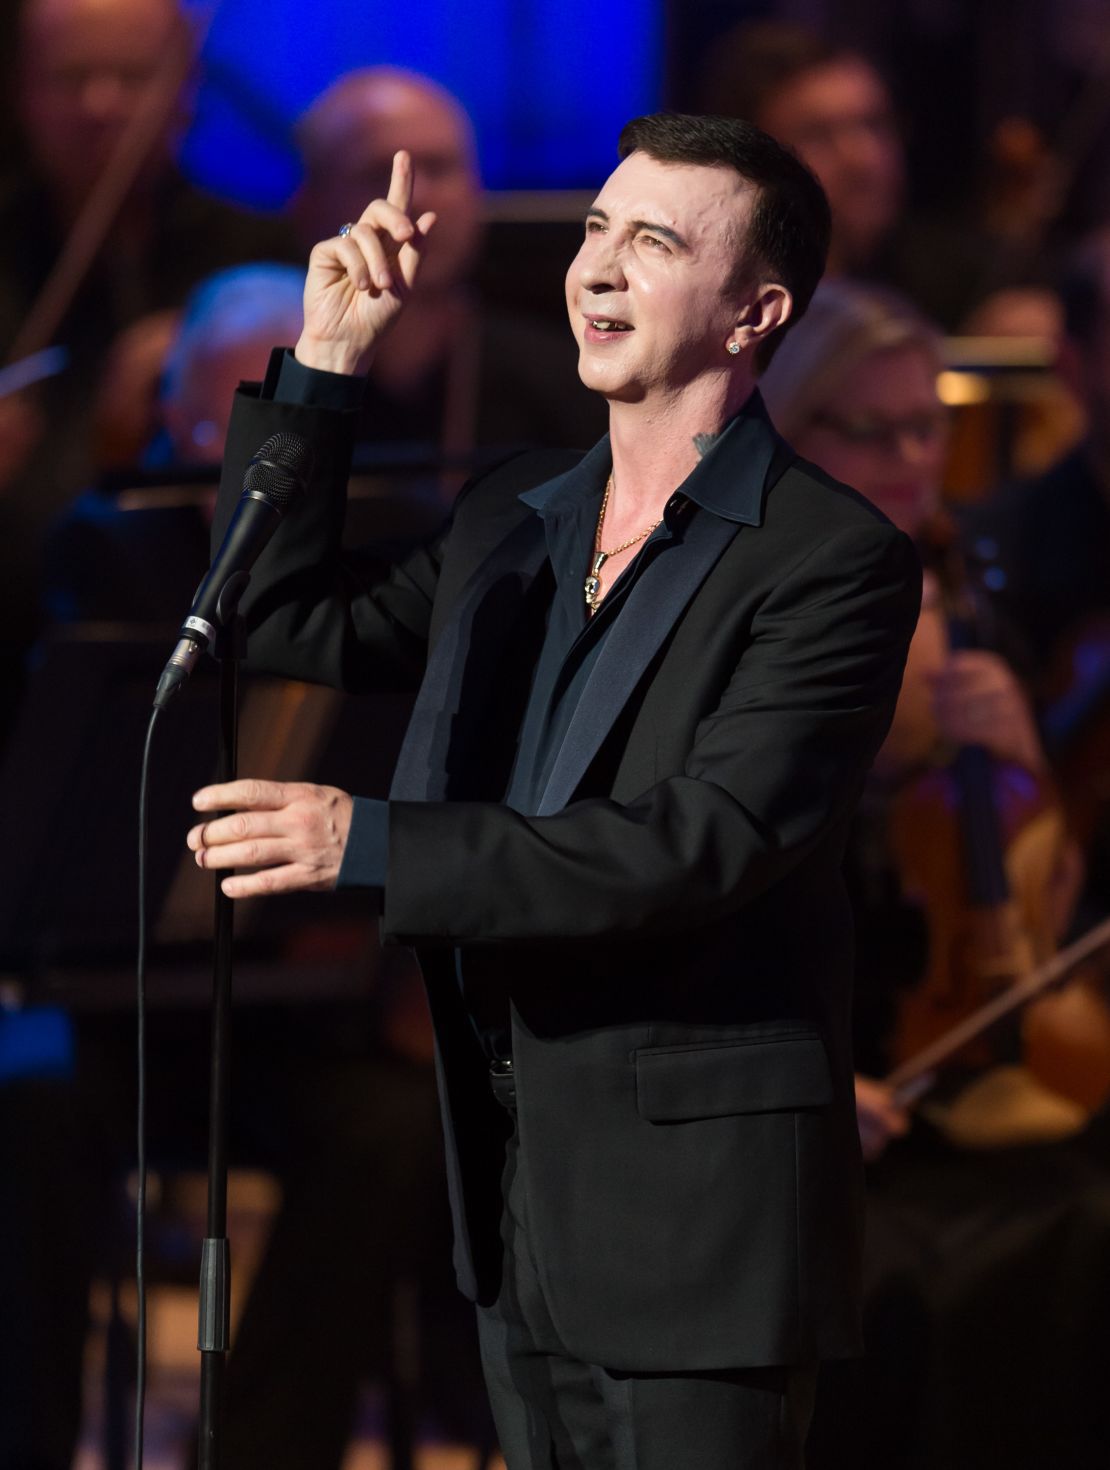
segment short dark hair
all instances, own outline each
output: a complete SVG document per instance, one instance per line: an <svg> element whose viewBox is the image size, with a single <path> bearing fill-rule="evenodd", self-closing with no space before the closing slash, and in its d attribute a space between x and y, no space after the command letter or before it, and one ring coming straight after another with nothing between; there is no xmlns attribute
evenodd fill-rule
<svg viewBox="0 0 1110 1470"><path fill-rule="evenodd" d="M831 230L830 211L823 189L812 172L791 152L747 120L711 116L699 116L664 112L633 119L622 129L617 149L622 160L637 150L660 162L730 168L757 190L733 284L739 285L759 274L788 288L793 300L792 317L759 345L754 362L759 371L766 367L788 327L804 314L825 268Z"/></svg>

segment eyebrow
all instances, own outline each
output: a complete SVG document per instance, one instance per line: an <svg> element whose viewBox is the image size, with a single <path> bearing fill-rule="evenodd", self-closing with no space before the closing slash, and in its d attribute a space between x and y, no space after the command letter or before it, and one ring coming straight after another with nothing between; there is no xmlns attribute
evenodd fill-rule
<svg viewBox="0 0 1110 1470"><path fill-rule="evenodd" d="M635 232L643 230L662 235L671 241L682 250L689 250L688 242L674 230L660 224L645 220L633 220L630 225ZM596 217L608 223L610 218L603 210L595 206L587 210L586 218Z"/></svg>

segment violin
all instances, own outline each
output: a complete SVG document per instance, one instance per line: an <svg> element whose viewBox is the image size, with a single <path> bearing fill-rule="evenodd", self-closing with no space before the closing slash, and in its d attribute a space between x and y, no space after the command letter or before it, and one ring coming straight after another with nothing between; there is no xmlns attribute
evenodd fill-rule
<svg viewBox="0 0 1110 1470"><path fill-rule="evenodd" d="M1066 924L1078 885L1074 843L1051 778L996 759L983 744L945 749L932 714L928 677L957 649L983 646L983 606L953 536L942 534L926 550L929 589L907 665L906 684L891 733L891 759L915 763L893 794L890 817L891 846L904 891L922 905L930 937L926 974L900 1002L892 1044L896 1078L945 1038L992 999L1007 993L1049 959ZM938 1096L928 1104L929 1116L953 1141L976 1148L1059 1137L1078 1129L1110 1093L1110 1009L1087 971L1063 990L1031 1000L1017 1017L978 1034L940 1064Z"/></svg>

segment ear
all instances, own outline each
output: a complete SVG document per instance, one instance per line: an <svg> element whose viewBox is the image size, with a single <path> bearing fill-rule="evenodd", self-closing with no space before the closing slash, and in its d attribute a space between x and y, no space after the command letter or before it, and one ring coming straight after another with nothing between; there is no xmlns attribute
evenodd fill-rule
<svg viewBox="0 0 1110 1470"><path fill-rule="evenodd" d="M774 331L786 323L792 313L793 299L788 289L779 283L758 283L747 301L742 303L736 317L736 325L730 336L728 348L732 352L732 342L736 343L742 352L750 351Z"/></svg>

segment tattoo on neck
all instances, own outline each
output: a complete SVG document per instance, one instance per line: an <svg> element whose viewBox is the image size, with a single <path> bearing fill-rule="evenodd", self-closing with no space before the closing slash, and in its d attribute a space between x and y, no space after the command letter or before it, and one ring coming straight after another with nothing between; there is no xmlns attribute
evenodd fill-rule
<svg viewBox="0 0 1110 1470"><path fill-rule="evenodd" d="M704 458L712 448L719 438L719 434L700 433L693 436L693 443L698 453L699 457Z"/></svg>

